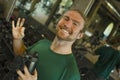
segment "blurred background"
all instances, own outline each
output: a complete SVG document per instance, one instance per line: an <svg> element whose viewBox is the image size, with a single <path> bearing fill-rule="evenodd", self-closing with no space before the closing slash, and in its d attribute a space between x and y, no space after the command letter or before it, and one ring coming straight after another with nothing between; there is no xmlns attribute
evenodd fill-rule
<svg viewBox="0 0 120 80"><path fill-rule="evenodd" d="M93 66L93 64L97 61L98 57L99 56L93 56L94 50L95 49L102 44L104 44L106 40L108 40L117 35L120 35L120 0L0 0L0 76L2 80L3 75L8 71L5 67L9 60L13 57L10 53L14 53L12 51L12 44L11 21L14 20L16 21L19 17L27 19L24 25L26 28L25 33L26 37L24 39L26 45L29 46L41 39L42 39L46 38L50 40L53 40L56 31L55 30L55 26L61 16L64 12L70 8L74 8L78 9L86 16L87 20L86 25L84 25L88 28L86 29L85 34L82 40L78 40L73 47L73 51L75 52L76 59L78 63L79 69L81 69L81 67L85 67L89 68ZM109 80L120 80L119 76L115 70L114 69L111 73L111 78L110 76Z"/></svg>

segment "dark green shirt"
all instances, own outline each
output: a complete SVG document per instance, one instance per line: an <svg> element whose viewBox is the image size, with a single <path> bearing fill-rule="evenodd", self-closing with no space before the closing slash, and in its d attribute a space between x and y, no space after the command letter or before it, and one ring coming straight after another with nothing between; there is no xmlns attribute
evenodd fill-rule
<svg viewBox="0 0 120 80"><path fill-rule="evenodd" d="M76 58L72 55L74 54L63 55L53 52L50 48L51 42L47 40L41 40L39 41L32 46L28 48L28 51L30 51L30 53L38 52L39 54L39 59L37 65L38 76L38 80L80 80L80 75L75 59Z"/></svg>
<svg viewBox="0 0 120 80"><path fill-rule="evenodd" d="M95 63L94 68L93 68L96 73L100 76L106 79L109 75L113 69L117 64L120 64L119 61L120 63L120 55L119 51L116 50L109 46L103 46L99 48L94 52L99 55L100 55L97 62Z"/></svg>

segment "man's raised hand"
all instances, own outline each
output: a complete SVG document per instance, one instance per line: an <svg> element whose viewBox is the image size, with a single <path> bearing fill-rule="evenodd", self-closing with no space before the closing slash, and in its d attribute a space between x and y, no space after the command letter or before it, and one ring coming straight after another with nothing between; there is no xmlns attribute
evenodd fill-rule
<svg viewBox="0 0 120 80"><path fill-rule="evenodd" d="M20 18L19 17L15 26L15 22L13 20L12 23L12 30L13 38L16 39L22 39L24 36L25 27L23 27L23 25L25 21L25 19L23 17L22 19Z"/></svg>

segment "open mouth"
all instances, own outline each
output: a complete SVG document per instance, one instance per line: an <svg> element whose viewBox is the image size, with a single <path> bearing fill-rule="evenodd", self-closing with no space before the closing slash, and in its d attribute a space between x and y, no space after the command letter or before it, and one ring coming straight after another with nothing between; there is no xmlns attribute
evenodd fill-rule
<svg viewBox="0 0 120 80"><path fill-rule="evenodd" d="M63 29L61 29L63 32L69 34L69 32L67 30Z"/></svg>

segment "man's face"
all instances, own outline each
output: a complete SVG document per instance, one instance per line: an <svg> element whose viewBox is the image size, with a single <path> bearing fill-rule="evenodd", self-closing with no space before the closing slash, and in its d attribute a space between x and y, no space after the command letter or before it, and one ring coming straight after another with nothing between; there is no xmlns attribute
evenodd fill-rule
<svg viewBox="0 0 120 80"><path fill-rule="evenodd" d="M56 27L57 31L57 37L60 39L72 41L80 38L80 37L83 33L80 31L83 29L84 25L84 21L80 14L76 11L69 11L65 13L58 23Z"/></svg>

